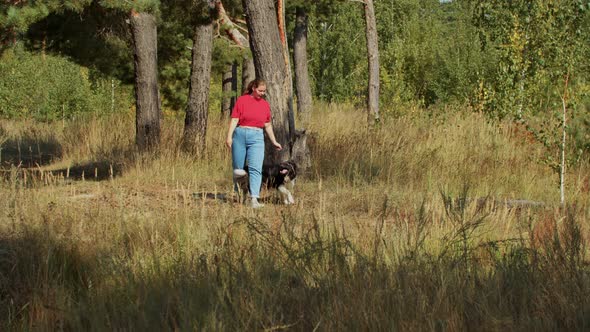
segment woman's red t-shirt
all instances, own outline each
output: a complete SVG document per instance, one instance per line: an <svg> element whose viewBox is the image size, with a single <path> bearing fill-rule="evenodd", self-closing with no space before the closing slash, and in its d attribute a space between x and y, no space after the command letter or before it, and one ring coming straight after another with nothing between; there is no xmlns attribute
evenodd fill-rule
<svg viewBox="0 0 590 332"><path fill-rule="evenodd" d="M238 126L243 126L263 128L265 123L270 122L271 118L270 107L269 103L263 99L257 99L250 95L246 94L241 96L238 98L231 115L232 118L239 118Z"/></svg>

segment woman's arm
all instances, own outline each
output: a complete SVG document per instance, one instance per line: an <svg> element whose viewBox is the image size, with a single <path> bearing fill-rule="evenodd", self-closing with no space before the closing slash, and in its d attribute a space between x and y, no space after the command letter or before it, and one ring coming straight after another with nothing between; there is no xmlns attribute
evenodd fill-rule
<svg viewBox="0 0 590 332"><path fill-rule="evenodd" d="M238 124L239 120L238 118L231 118L229 125L228 133L227 135L226 142L226 146L231 149L233 141L233 134Z"/></svg>
<svg viewBox="0 0 590 332"><path fill-rule="evenodd" d="M271 142L279 152L282 148L281 144L277 142L274 133L273 128L271 122L268 122L264 124L264 128Z"/></svg>

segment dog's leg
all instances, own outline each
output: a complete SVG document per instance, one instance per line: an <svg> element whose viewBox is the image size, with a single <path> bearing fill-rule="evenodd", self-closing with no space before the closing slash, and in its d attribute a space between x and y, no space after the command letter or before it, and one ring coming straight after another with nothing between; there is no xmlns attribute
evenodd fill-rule
<svg viewBox="0 0 590 332"><path fill-rule="evenodd" d="M285 185L280 185L278 188L278 189L282 196L284 204L288 205L290 204L294 204L294 199L291 193L286 187Z"/></svg>
<svg viewBox="0 0 590 332"><path fill-rule="evenodd" d="M291 193L291 191L293 191L295 184L295 179L292 179L287 185L289 188L288 201L289 199L290 204L294 204L295 202L293 197Z"/></svg>

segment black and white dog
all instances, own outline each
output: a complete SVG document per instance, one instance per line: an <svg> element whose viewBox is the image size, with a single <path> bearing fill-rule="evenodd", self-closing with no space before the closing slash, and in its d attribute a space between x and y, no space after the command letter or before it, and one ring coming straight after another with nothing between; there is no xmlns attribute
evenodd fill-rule
<svg viewBox="0 0 590 332"><path fill-rule="evenodd" d="M297 164L291 160L279 164L271 165L263 165L262 172L262 185L268 188L274 188L278 190L281 195L283 202L288 205L295 202L292 194L290 190L293 190L297 173ZM242 193L249 192L248 168L247 166L243 169L238 169L234 170L234 178L239 188Z"/></svg>

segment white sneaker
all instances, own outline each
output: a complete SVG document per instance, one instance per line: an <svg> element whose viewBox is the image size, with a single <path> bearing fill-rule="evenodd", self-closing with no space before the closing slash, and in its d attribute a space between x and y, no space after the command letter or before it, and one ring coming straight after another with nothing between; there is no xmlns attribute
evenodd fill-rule
<svg viewBox="0 0 590 332"><path fill-rule="evenodd" d="M256 209L264 207L264 204L258 202L257 198L252 198L251 201L251 207L254 209Z"/></svg>
<svg viewBox="0 0 590 332"><path fill-rule="evenodd" d="M235 178L240 178L247 175L247 172L245 170L241 169L236 169L233 171L234 177Z"/></svg>

